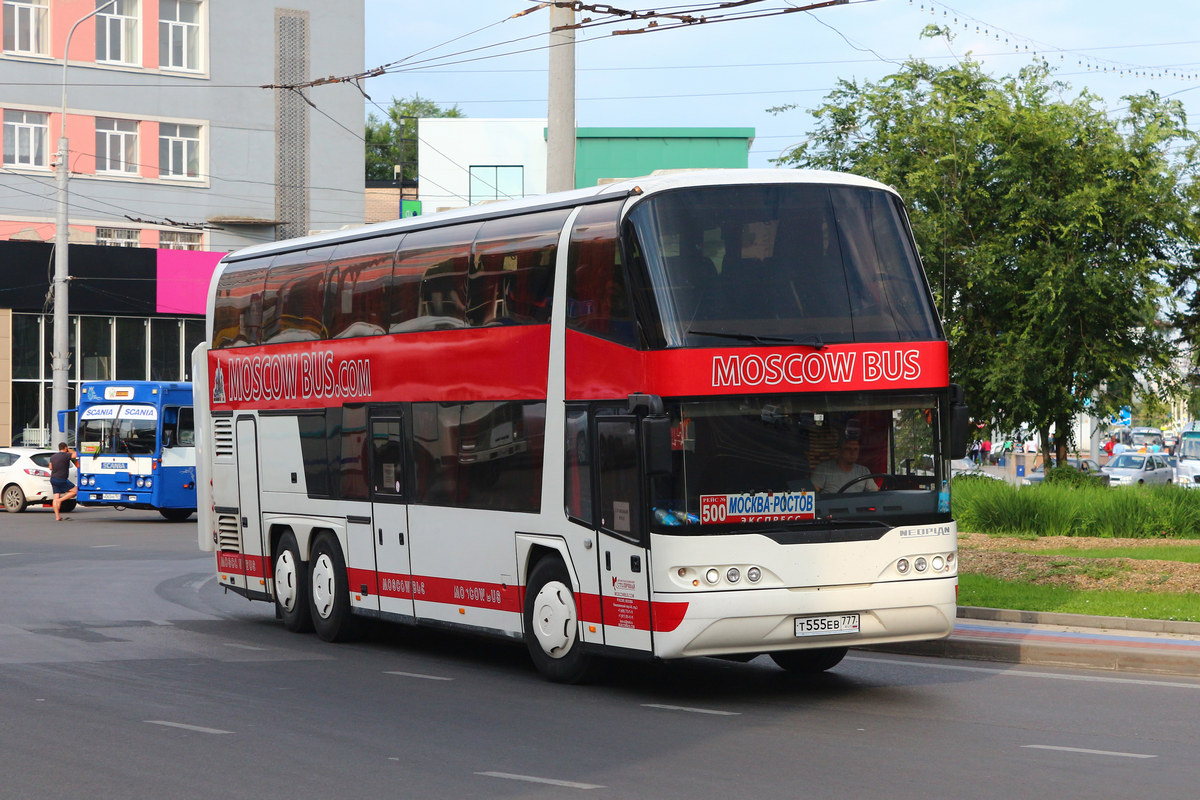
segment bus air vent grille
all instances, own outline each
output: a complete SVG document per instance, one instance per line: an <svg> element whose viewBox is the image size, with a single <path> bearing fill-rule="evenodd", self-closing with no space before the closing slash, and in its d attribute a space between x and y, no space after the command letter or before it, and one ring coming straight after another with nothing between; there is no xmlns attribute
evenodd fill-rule
<svg viewBox="0 0 1200 800"><path fill-rule="evenodd" d="M215 457L232 457L234 452L232 421L228 419L216 419L213 421L214 427L214 453Z"/></svg>
<svg viewBox="0 0 1200 800"><path fill-rule="evenodd" d="M217 518L217 524L219 544L219 550L223 552L241 552L241 542L236 515L219 514Z"/></svg>

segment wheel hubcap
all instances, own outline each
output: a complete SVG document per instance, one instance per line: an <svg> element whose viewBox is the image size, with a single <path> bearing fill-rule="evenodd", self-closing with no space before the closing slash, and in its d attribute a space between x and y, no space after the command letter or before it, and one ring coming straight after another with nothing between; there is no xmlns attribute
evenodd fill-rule
<svg viewBox="0 0 1200 800"><path fill-rule="evenodd" d="M314 608L322 619L328 619L333 610L335 593L335 574L331 558L326 554L321 554L314 561L312 567L312 595Z"/></svg>
<svg viewBox="0 0 1200 800"><path fill-rule="evenodd" d="M561 658L569 652L575 641L577 618L573 596L569 588L559 581L551 581L542 587L535 597L533 612L534 633L543 651L552 658Z"/></svg>
<svg viewBox="0 0 1200 800"><path fill-rule="evenodd" d="M297 597L297 581L298 573L293 553L289 550L284 550L278 557L276 563L274 585L277 602L288 612L294 611Z"/></svg>

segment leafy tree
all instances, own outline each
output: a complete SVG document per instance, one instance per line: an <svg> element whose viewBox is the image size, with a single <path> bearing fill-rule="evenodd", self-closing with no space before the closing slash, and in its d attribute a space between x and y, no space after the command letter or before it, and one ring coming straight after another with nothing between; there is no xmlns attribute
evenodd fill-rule
<svg viewBox="0 0 1200 800"><path fill-rule="evenodd" d="M403 179L414 182L417 178L417 118L465 117L457 105L445 108L417 94L403 100L393 99L385 120L381 119L372 112L366 121L366 180L394 180L394 166L404 164Z"/></svg>
<svg viewBox="0 0 1200 800"><path fill-rule="evenodd" d="M1069 87L1053 79L1045 63L1027 67L1014 77L994 79L969 59L943 69L913 60L877 83L842 81L813 113L819 125L815 137L779 158L781 164L855 172L895 186L908 203L914 231L951 342L951 376L966 388L975 416L1008 431L1026 422L1039 432L1043 451L1048 451L1051 425L1057 430L1057 458L1065 458L1073 416L1084 410L1104 416L1120 404L1107 390L1137 374L1163 387L1173 349L1162 315L1169 312L1169 287L1186 288L1195 274L1198 234L1193 174L1197 136L1187 129L1182 105L1153 94L1131 97L1121 119L1111 120L1096 98L1085 91L1073 100L1064 100ZM1200 332L1200 302L1195 302L1196 330Z"/></svg>

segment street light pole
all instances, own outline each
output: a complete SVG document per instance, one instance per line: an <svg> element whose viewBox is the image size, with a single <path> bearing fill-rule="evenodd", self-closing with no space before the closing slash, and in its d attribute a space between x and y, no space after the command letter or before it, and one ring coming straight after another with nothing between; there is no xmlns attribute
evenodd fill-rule
<svg viewBox="0 0 1200 800"><path fill-rule="evenodd" d="M67 75L70 43L76 28L83 22L115 4L117 0L110 0L75 21L69 32L64 46L60 119L60 134L56 156L57 200L55 247L55 268L53 282L53 340L51 357L52 375L52 403L51 418L48 431L57 431L60 414L68 409L69 335L68 285L69 277L69 227L68 204L69 150L66 130L67 98ZM51 436L50 446L55 437Z"/></svg>

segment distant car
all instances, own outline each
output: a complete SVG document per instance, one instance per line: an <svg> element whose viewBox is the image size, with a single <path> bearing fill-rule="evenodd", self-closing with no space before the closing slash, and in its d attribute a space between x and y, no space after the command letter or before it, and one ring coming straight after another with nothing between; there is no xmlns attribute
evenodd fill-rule
<svg viewBox="0 0 1200 800"><path fill-rule="evenodd" d="M1110 477L1095 460L1086 458L1068 458L1064 464L1079 470L1083 473L1096 478L1106 485L1110 485ZM1029 472L1022 481L1022 485L1030 485L1044 482L1045 472L1041 464Z"/></svg>
<svg viewBox="0 0 1200 800"><path fill-rule="evenodd" d="M983 470L982 466L966 458L961 459L956 459L951 461L951 478L957 478L964 477L973 478L977 477L994 480L1003 480L1003 478Z"/></svg>
<svg viewBox="0 0 1200 800"><path fill-rule="evenodd" d="M1164 455L1157 454L1123 453L1112 459L1102 470L1110 476L1110 481L1112 486L1147 484L1169 484L1174 482L1175 471Z"/></svg>
<svg viewBox="0 0 1200 800"><path fill-rule="evenodd" d="M23 512L30 503L45 504L52 502L53 496L50 480L50 458L54 453L42 448L8 447L0 449L0 490L5 510L12 513ZM61 506L64 511L71 511L77 503L70 499ZM78 483L76 470L73 466L69 478L74 483Z"/></svg>

